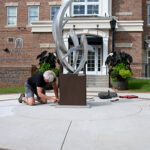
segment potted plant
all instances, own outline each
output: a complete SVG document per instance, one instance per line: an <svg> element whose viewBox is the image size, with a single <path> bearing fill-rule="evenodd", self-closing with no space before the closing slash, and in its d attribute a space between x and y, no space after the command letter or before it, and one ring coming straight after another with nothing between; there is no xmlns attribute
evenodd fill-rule
<svg viewBox="0 0 150 150"><path fill-rule="evenodd" d="M52 53L49 52L48 54L47 51L43 51L42 53L38 55L36 59L40 59L39 60L38 68L37 68L36 72L44 72L48 70L52 70L56 75L57 77L59 76L59 72L57 68L56 67L56 56ZM53 89L52 88L51 84L47 84L45 88L47 90Z"/></svg>
<svg viewBox="0 0 150 150"><path fill-rule="evenodd" d="M113 87L119 90L124 90L128 89L128 79L132 77L132 73L131 70L130 65L132 62L132 57L128 54L124 52L113 52L115 53L111 53L107 58L105 63L108 65L109 69L109 74L112 80L112 83Z"/></svg>

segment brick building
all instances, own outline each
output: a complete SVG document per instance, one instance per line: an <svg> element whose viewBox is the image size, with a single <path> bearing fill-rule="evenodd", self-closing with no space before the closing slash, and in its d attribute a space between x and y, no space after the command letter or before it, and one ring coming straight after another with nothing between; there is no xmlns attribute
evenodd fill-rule
<svg viewBox="0 0 150 150"><path fill-rule="evenodd" d="M105 61L112 48L112 35L110 23L113 17L117 22L115 36L115 50L124 51L132 55L133 59L132 71L134 76L149 76L148 65L150 62L150 1L142 0L75 0L65 14L66 18L70 21L65 25L63 33L65 45L70 48L72 44L68 34L69 30L73 28L78 36L86 34L88 39L88 43L94 47L96 53L89 53L87 67L87 77L92 78L92 82L96 87L96 81L101 87L103 83L98 83L97 78L103 77L107 77L107 68L105 65ZM27 77L31 75L32 69L32 65L37 65L38 63L36 57L41 51L46 50L51 52L55 52L55 44L52 35L52 22L54 15L64 1L55 0L0 0L0 87L22 86Z"/></svg>

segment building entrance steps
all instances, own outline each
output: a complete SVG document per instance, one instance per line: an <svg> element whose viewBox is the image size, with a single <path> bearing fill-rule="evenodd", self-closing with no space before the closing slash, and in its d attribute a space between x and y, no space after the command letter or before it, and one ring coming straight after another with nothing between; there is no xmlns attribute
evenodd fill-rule
<svg viewBox="0 0 150 150"><path fill-rule="evenodd" d="M109 86L109 76L107 75L86 75L86 76L87 87L91 88L89 87L103 88L108 88Z"/></svg>

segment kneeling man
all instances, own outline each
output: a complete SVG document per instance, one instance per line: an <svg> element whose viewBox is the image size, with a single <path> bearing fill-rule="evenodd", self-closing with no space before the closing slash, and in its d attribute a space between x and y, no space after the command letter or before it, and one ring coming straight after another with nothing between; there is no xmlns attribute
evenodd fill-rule
<svg viewBox="0 0 150 150"><path fill-rule="evenodd" d="M49 70L44 72L41 72L37 73L32 76L33 77L28 78L28 79L25 83L25 95L23 92L20 96L18 100L21 104L23 101L29 105L31 105L31 106L35 104L35 100L39 101L40 103L45 104L47 103L47 100L49 100L53 102L57 102L59 101L58 94L58 90L56 82L56 76L54 72ZM48 96L45 94L45 90L44 87L45 87L47 83L51 83L52 87L53 87L56 98L50 97L52 96ZM37 99L34 98L34 93L37 97Z"/></svg>

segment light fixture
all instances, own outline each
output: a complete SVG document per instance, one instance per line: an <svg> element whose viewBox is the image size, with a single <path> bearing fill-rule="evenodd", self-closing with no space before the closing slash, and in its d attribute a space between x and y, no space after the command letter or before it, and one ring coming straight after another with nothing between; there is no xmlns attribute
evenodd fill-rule
<svg viewBox="0 0 150 150"><path fill-rule="evenodd" d="M98 37L98 32L99 24L97 24L97 35Z"/></svg>

